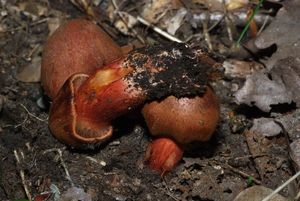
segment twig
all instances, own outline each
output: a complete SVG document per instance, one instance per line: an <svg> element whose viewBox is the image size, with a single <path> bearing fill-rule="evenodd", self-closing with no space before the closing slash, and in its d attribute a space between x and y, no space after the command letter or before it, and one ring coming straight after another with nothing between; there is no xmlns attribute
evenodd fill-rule
<svg viewBox="0 0 300 201"><path fill-rule="evenodd" d="M28 115L42 122L45 122L49 119L42 119L36 116L30 112L29 111L22 103L20 104L22 108L26 111Z"/></svg>
<svg viewBox="0 0 300 201"><path fill-rule="evenodd" d="M16 124L18 125L14 125L8 124L9 125L4 125L2 128L12 127L17 128L20 126L21 126L26 123L26 120L27 122L29 116L30 116L42 122L46 122L46 124L48 119L42 119L36 116L30 112L29 111L21 102L20 106L25 110L27 114L25 119L20 123Z"/></svg>
<svg viewBox="0 0 300 201"><path fill-rule="evenodd" d="M19 173L21 178L22 184L26 195L29 201L33 200L32 199L32 197L28 187L27 184L25 177L24 171L21 167L21 162L18 152L15 150L13 150L14 155L16 160L18 169L19 169ZM22 152L21 153L24 159L24 156Z"/></svg>
<svg viewBox="0 0 300 201"><path fill-rule="evenodd" d="M36 44L28 54L25 58L25 60L30 61L31 61L32 58L31 58L33 54L37 51L40 46L40 44Z"/></svg>
<svg viewBox="0 0 300 201"><path fill-rule="evenodd" d="M18 31L26 27L26 26L27 25L21 24L20 26L6 30L0 31L0 33L6 33L11 32ZM45 18L41 19L37 21L33 22L28 25L27 26L31 26L30 27L38 25L43 23L49 20L49 18Z"/></svg>
<svg viewBox="0 0 300 201"><path fill-rule="evenodd" d="M94 17L95 17L95 13L91 5L91 1L81 0L70 0L70 2L74 5L80 10L84 12L88 15Z"/></svg>
<svg viewBox="0 0 300 201"><path fill-rule="evenodd" d="M154 31L168 39L175 42L182 43L183 43L183 41L168 33L164 31L158 27L155 26L151 24L151 23L139 16L137 16L137 20L141 23L153 29Z"/></svg>
<svg viewBox="0 0 300 201"><path fill-rule="evenodd" d="M295 197L294 200L297 201L299 200L300 196L300 190Z"/></svg>
<svg viewBox="0 0 300 201"><path fill-rule="evenodd" d="M3 126L2 128L6 128L11 127L15 128L15 129L23 125L24 123L25 125L25 123L28 119L28 115L29 117L28 113L26 117L21 123L19 123L16 125L8 124Z"/></svg>
<svg viewBox="0 0 300 201"><path fill-rule="evenodd" d="M228 17L228 13L226 7L225 10L225 20L228 36L230 41L233 41L233 35L232 30L230 25L232 24L230 18Z"/></svg>
<svg viewBox="0 0 300 201"><path fill-rule="evenodd" d="M210 32L212 30L224 20L225 16L226 15L222 15L222 17L218 20L211 26L208 28L208 32Z"/></svg>
<svg viewBox="0 0 300 201"><path fill-rule="evenodd" d="M231 166L228 164L227 163L225 167L229 169L233 172L240 174L242 177L247 178L251 177L253 178L253 182L260 185L261 183L260 181L256 179L252 176L235 168Z"/></svg>
<svg viewBox="0 0 300 201"><path fill-rule="evenodd" d="M43 154L45 154L51 152L57 152L58 154L59 159L62 166L65 172L67 180L70 182L71 186L74 186L74 184L70 176L67 166L64 161L63 158L62 152L61 149L57 148L52 148L54 149L49 149L44 151Z"/></svg>
<svg viewBox="0 0 300 201"><path fill-rule="evenodd" d="M208 28L208 20L207 18L204 20L202 20L203 31L204 37L209 49L210 50L212 51L213 49L212 44L211 42L209 33Z"/></svg>
<svg viewBox="0 0 300 201"><path fill-rule="evenodd" d="M48 21L50 19L48 17L44 17L46 18L41 19L31 23L31 24L28 25L30 26L35 26L43 23Z"/></svg>
<svg viewBox="0 0 300 201"><path fill-rule="evenodd" d="M104 167L105 165L106 167L106 162L102 160L100 160L100 161L92 157L88 156L86 156L87 159L97 164L99 164Z"/></svg>
<svg viewBox="0 0 300 201"><path fill-rule="evenodd" d="M270 17L271 16L267 15L264 21L257 34L258 37L264 29L268 22L269 22Z"/></svg>
<svg viewBox="0 0 300 201"><path fill-rule="evenodd" d="M170 34L169 33L164 31L158 27L153 25L149 22L143 18L139 16L138 15L136 19L141 23L151 28L157 33L172 41L179 43L183 43L183 41Z"/></svg>
<svg viewBox="0 0 300 201"><path fill-rule="evenodd" d="M152 185L156 188L158 188L164 191L164 193L170 197L174 200L176 201L180 201L180 199L179 199L170 193L170 189L169 191L168 186L167 188L166 186L167 190L156 185Z"/></svg>
<svg viewBox="0 0 300 201"><path fill-rule="evenodd" d="M276 189L270 194L261 201L267 201L271 200L273 196L279 192L290 183L294 180L300 175L300 171L298 172L294 175L294 176L289 179L284 183Z"/></svg>

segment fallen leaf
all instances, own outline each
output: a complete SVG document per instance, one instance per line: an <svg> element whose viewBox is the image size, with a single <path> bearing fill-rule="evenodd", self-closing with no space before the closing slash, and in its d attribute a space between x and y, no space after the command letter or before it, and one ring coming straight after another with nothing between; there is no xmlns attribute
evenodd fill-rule
<svg viewBox="0 0 300 201"><path fill-rule="evenodd" d="M256 46L260 49L264 49L269 47L274 44L278 45L277 46L277 50L267 62L266 65L270 70L274 66L277 61L283 59L287 57L294 57L299 59L300 45L300 26L299 22L300 16L299 12L300 6L300 1L296 0L291 0L284 3L282 8L278 12L274 20L262 33L255 41Z"/></svg>
<svg viewBox="0 0 300 201"><path fill-rule="evenodd" d="M170 19L169 24L167 27L167 32L173 35L175 35L176 32L181 25L185 16L186 16L187 12L188 11L184 8L179 8L181 9L177 10L176 14Z"/></svg>
<svg viewBox="0 0 300 201"><path fill-rule="evenodd" d="M265 112L269 112L271 110L271 106L274 105L286 103L290 104L292 101L296 103L299 108L300 104L300 94L297 92L300 87L300 58L290 57L285 58L277 61L272 69L268 73L262 70L257 72L250 76L248 76L244 85L241 89L237 91L235 95L235 99L238 104L246 104L250 106L255 105L260 109Z"/></svg>
<svg viewBox="0 0 300 201"><path fill-rule="evenodd" d="M231 78L246 78L246 76L250 75L259 70L264 69L264 66L261 64L257 62L253 61L244 61L233 59L229 59L225 61L224 61L222 65L225 70L225 76Z"/></svg>
<svg viewBox="0 0 300 201"><path fill-rule="evenodd" d="M293 161L296 165L298 170L300 170L300 139L298 139L294 141L289 145L290 147L290 156Z"/></svg>
<svg viewBox="0 0 300 201"><path fill-rule="evenodd" d="M34 57L29 65L23 66L19 69L19 71L16 76L16 77L19 81L26 82L39 82L41 77L41 57L39 56L35 56L37 57Z"/></svg>
<svg viewBox="0 0 300 201"><path fill-rule="evenodd" d="M167 12L168 12L175 9L179 9L182 5L180 1L178 0L158 0L154 1L150 0L146 0L148 1L145 1L145 5L142 7L141 16L146 20L152 24L157 24L155 23L161 22L163 16L165 16Z"/></svg>
<svg viewBox="0 0 300 201"><path fill-rule="evenodd" d="M254 161L259 174L262 180L267 179L271 184L275 184L281 181L281 180L285 180L287 175L280 170L282 165L288 160L288 156L286 151L287 147L287 143L284 136L272 137L266 137L261 133L250 129L245 131L244 133L249 150L252 156L254 156Z"/></svg>
<svg viewBox="0 0 300 201"><path fill-rule="evenodd" d="M119 19L114 22L114 26L122 33L126 35L130 35L135 36L131 33L130 29L137 23L137 19L133 16L125 12L119 12L120 16L121 14L123 19ZM124 19L125 21L125 22L123 21Z"/></svg>
<svg viewBox="0 0 300 201"><path fill-rule="evenodd" d="M288 135L289 139L289 140L293 141L299 139L300 137L300 109L297 109L291 113L281 116L277 118L276 117L276 121L280 122L284 128Z"/></svg>
<svg viewBox="0 0 300 201"><path fill-rule="evenodd" d="M239 104L246 104L250 106L256 105L260 109L265 112L269 112L271 109L271 105L275 105L281 103L292 103L292 93L286 90L284 83L275 81L270 79L266 73L261 72L257 72L247 78L245 83L243 87L235 93L235 101Z"/></svg>
<svg viewBox="0 0 300 201"><path fill-rule="evenodd" d="M242 8L247 6L249 2L248 0L223 0L225 1L217 0L193 0L194 3L202 4L206 6L207 7L209 11L219 11L223 12L224 10L224 6L226 6L226 8L228 11L232 11L237 9Z"/></svg>
<svg viewBox="0 0 300 201"><path fill-rule="evenodd" d="M48 23L49 35L53 35L52 34L66 19L66 15L62 12L54 9L51 9L49 16L50 16L47 21Z"/></svg>
<svg viewBox="0 0 300 201"><path fill-rule="evenodd" d="M233 200L236 201L260 201L264 199L266 197L273 192L273 190L265 187L263 186L253 186L251 187L246 189L239 193L235 199ZM278 194L277 194L272 197L272 201L288 201L288 199Z"/></svg>
<svg viewBox="0 0 300 201"><path fill-rule="evenodd" d="M281 130L282 130L280 126L276 123L275 123L273 118L257 118L259 119L254 119L253 124L253 125L250 130L254 132L258 132L262 134L263 136L268 137L272 137L277 135L280 134Z"/></svg>

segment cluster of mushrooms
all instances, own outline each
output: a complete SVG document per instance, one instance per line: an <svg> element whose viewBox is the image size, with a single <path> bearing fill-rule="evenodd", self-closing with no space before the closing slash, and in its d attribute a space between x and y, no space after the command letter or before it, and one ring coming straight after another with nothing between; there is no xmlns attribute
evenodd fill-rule
<svg viewBox="0 0 300 201"><path fill-rule="evenodd" d="M46 94L53 100L49 115L49 126L53 135L62 142L74 148L92 148L109 139L113 133L113 120L137 108L142 108L142 112L150 133L155 137L149 145L145 155L145 162L153 169L159 171L163 174L172 170L182 157L184 146L193 141L208 141L216 129L219 118L219 105L216 95L207 83L210 67L215 62L202 52L191 50L183 44L172 44L166 47L160 45L133 50L129 52L127 47L119 47L108 35L92 22L82 19L76 19L67 22L56 30L47 41L44 48L42 60L42 84Z"/></svg>

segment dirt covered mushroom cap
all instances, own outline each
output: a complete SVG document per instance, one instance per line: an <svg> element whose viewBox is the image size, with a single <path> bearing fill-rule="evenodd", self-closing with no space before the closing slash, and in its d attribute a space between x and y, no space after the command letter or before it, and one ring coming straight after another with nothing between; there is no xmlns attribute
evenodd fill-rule
<svg viewBox="0 0 300 201"><path fill-rule="evenodd" d="M43 51L42 61L41 78L42 84L47 95L51 98L53 98L57 95L58 91L69 77L75 73L80 73L91 74L95 72L97 68L110 63L118 58L122 57L122 52L119 46L101 29L90 21L82 19L75 19L67 22L61 26L51 35L46 44Z"/></svg>
<svg viewBox="0 0 300 201"><path fill-rule="evenodd" d="M190 98L186 97L182 98L177 98L172 95L161 101L154 101L145 105L143 108L142 112L150 132L153 136L162 137L168 137L181 144L186 144L195 141L208 141L214 132L218 122L220 110L218 100L215 94L211 88L208 86L204 95Z"/></svg>

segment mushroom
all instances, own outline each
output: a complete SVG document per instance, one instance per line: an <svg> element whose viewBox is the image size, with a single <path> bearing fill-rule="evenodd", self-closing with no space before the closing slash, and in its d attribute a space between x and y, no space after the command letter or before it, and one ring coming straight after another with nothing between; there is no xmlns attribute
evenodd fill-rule
<svg viewBox="0 0 300 201"><path fill-rule="evenodd" d="M203 93L205 91L203 86L206 82L208 66L198 61L195 53L181 43L177 45L167 46L161 45L138 49L130 53L124 58L111 64L99 69L91 76L81 73L72 75L65 83L54 100L50 110L49 119L49 126L53 134L60 140L73 147L82 148L89 147L93 147L103 142L111 136L113 131L112 121L116 118L141 105L147 101L154 100L173 95L180 97L188 95L195 95Z"/></svg>
<svg viewBox="0 0 300 201"><path fill-rule="evenodd" d="M172 95L161 101L154 101L145 105L142 110L143 115L147 124L149 130L152 135L157 138L148 146L146 153L145 160L152 169L160 171L164 174L166 172L171 171L174 167L182 158L184 145L185 145L194 141L206 141L210 139L216 128L219 118L219 114L220 112L218 100L215 94L211 88L207 87L206 91L203 96L177 98Z"/></svg>
<svg viewBox="0 0 300 201"><path fill-rule="evenodd" d="M93 147L109 138L112 134L113 129L111 123L113 119L127 112L147 100L160 98L164 96L170 95L176 91L179 85L172 83L175 87L170 90L168 85L172 80L166 81L164 87L160 88L161 84L156 84L162 81L160 77L155 81L152 76L162 69L160 76L169 71L169 75L163 76L168 79L170 75L175 77L174 72L178 79L184 74L187 81L190 77L185 75L185 71L179 72L183 69L179 69L175 73L174 68L164 69L160 66L167 62L180 60L185 62L193 60L192 65L196 60L190 59L196 55L190 51L186 51L185 45L160 50L158 46L151 48L141 49L127 57L127 59L120 59L124 54L129 52L132 47L126 46L122 49L102 30L91 22L83 19L76 19L69 21L56 30L54 34L50 37L44 48L42 62L42 83L46 93L50 98L54 98L50 111L49 120L49 127L53 134L59 139L69 145L75 147ZM191 87L187 87L184 93L188 94L200 86L193 86L194 79L189 83ZM199 73L203 76L206 72L205 68L189 73L196 77ZM140 65L143 67L127 67L130 60L132 65ZM197 89L197 93L202 91ZM147 59L152 61L145 62ZM183 94L177 94L179 97Z"/></svg>
<svg viewBox="0 0 300 201"><path fill-rule="evenodd" d="M44 90L49 97L53 99L66 80L73 74L76 73L92 74L99 68L105 65L109 64L123 56L121 48L102 30L96 25L90 21L82 19L75 19L67 22L56 30L50 37L44 47L42 59L41 79Z"/></svg>

